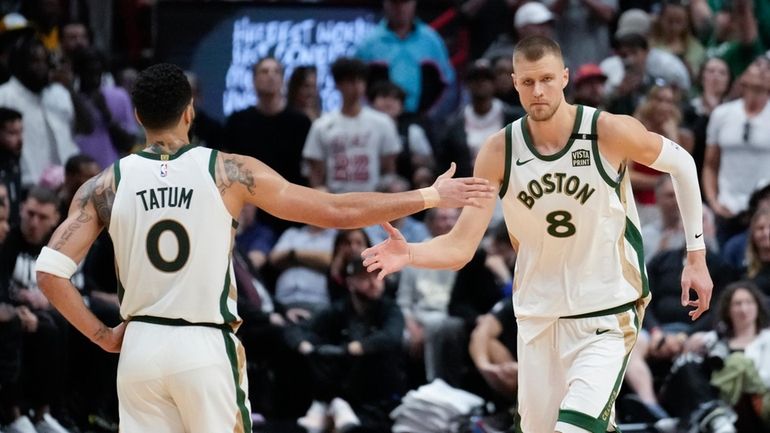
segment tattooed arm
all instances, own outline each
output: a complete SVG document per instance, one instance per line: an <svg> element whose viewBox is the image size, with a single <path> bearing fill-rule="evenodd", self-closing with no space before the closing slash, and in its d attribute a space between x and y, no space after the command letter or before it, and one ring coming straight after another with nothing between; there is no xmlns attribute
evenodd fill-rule
<svg viewBox="0 0 770 433"><path fill-rule="evenodd" d="M393 220L426 209L422 192L414 190L396 194L374 193L358 193L332 194L290 183L270 168L256 159L235 154L220 153L217 158L216 173L216 184L227 206L237 214L244 202L250 203L280 218L321 227L356 228ZM474 178L451 179L454 169L452 168L437 180L434 186L439 195L437 207L460 207L468 205L478 206L480 201L493 198L492 189L486 180Z"/></svg>
<svg viewBox="0 0 770 433"><path fill-rule="evenodd" d="M68 257L76 263L80 263L103 228L109 226L111 212L115 194L115 188L112 166L88 181L78 190L72 201L67 219L58 227L52 236L48 247ZM70 323L92 341L107 351L115 352L119 351L123 333L123 323L115 328L109 328L93 315L84 303L81 295L69 280L44 272L37 272L38 285L51 303Z"/></svg>

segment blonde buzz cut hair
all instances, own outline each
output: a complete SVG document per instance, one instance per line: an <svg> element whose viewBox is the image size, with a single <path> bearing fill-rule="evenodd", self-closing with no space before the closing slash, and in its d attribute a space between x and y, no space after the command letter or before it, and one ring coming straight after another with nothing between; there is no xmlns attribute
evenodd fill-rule
<svg viewBox="0 0 770 433"><path fill-rule="evenodd" d="M553 55L563 62L563 57L561 49L557 42L549 38L541 36L530 36L519 41L514 47L513 58L514 64L518 57L531 62L539 60L549 54Z"/></svg>

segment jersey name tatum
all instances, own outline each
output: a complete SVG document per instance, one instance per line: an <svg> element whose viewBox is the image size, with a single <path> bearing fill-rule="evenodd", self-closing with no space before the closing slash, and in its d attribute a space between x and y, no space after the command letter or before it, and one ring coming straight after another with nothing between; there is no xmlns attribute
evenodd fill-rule
<svg viewBox="0 0 770 433"><path fill-rule="evenodd" d="M137 192L136 195L140 197L145 211L167 207L183 207L189 209L193 193L193 190L182 187L159 187Z"/></svg>
<svg viewBox="0 0 770 433"><path fill-rule="evenodd" d="M518 200L522 202L528 209L532 209L536 201L547 194L557 193L571 196L583 206L596 189L587 184L581 184L579 176L569 176L565 173L561 172L556 173L546 173L539 179L533 179L527 185L526 190L520 191L517 195Z"/></svg>

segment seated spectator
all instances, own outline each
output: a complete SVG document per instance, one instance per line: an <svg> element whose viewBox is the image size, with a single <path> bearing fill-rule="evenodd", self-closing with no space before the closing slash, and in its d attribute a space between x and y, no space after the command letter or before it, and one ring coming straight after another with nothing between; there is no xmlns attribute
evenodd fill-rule
<svg viewBox="0 0 770 433"><path fill-rule="evenodd" d="M408 216L389 222L400 231L408 242L420 242L430 237L429 231L424 223L411 216ZM409 183L403 178L398 175L384 175L377 188L378 192L392 193L409 191ZM379 225L366 227L364 230L373 244L377 244L385 240L389 237L388 233Z"/></svg>
<svg viewBox="0 0 770 433"><path fill-rule="evenodd" d="M409 349L410 360L423 360L426 378L429 382L437 378L441 378L451 385L458 386L460 372L458 366L462 362L466 338L463 334L464 324L462 320L448 315L448 305L456 275L456 271L448 270L422 269L406 267L401 273L397 295L397 301L405 317L407 331L406 339ZM432 237L448 233L457 220L459 213L456 209L430 209L426 215L426 224Z"/></svg>
<svg viewBox="0 0 770 433"><path fill-rule="evenodd" d="M77 52L73 60L74 71L79 79L79 87L77 92L73 94L73 101L83 121L83 127L76 133L75 140L81 152L94 158L102 169L106 168L120 157L128 154L137 142L136 132L137 126L129 96L122 88L102 85L102 74L108 67L102 54L93 48L86 48Z"/></svg>
<svg viewBox="0 0 770 433"><path fill-rule="evenodd" d="M351 260L359 256L362 251L373 245L365 230L361 229L352 229L350 230L338 230L334 243L331 263L329 267L328 284L329 293L332 301L335 302L348 296L347 287L345 284L345 266Z"/></svg>
<svg viewBox="0 0 770 433"><path fill-rule="evenodd" d="M36 258L59 222L58 201L56 194L52 191L37 187L30 191L21 206L20 225L12 229L0 247L0 266L5 279L10 275L10 299L16 307L17 316L22 323L22 368L17 399L14 403L22 409L16 422L28 425L29 420L24 418L30 409L34 410L33 422L38 431L49 431L59 433L68 433L50 411L63 411L63 397L66 374L66 347L68 328L66 322L50 304L37 286L34 268ZM73 276L82 283L82 274Z"/></svg>
<svg viewBox="0 0 770 433"><path fill-rule="evenodd" d="M747 250L749 238L749 228L733 236L726 242L722 251L722 255L726 262L741 272L745 272L747 265ZM749 222L754 215L761 209L770 209L770 182L768 185L753 192L750 198L746 216Z"/></svg>
<svg viewBox="0 0 770 433"><path fill-rule="evenodd" d="M97 175L101 171L96 161L90 156L83 154L76 154L67 160L64 167L64 181L58 192L60 201L60 207L59 211L60 215L67 215L71 202L79 188L88 180Z"/></svg>
<svg viewBox="0 0 770 433"><path fill-rule="evenodd" d="M485 247L478 249L473 258L461 269L457 272L449 303L448 310L450 315L461 318L464 322L466 331L470 333L476 325L478 318L489 311L499 301L506 298L510 300L516 256L516 252L513 248L507 229L504 224L498 224L493 231L491 238Z"/></svg>
<svg viewBox="0 0 770 433"><path fill-rule="evenodd" d="M476 155L487 138L524 114L523 110L511 107L494 97L495 74L486 60L478 60L468 68L465 78L470 98L469 103L462 107L455 116L448 120L441 135L437 149L438 168L441 170L452 162L457 163L457 172L459 176L470 176Z"/></svg>
<svg viewBox="0 0 770 433"><path fill-rule="evenodd" d="M270 253L276 241L276 235L270 227L259 220L259 211L254 205L246 204L242 209L239 219L238 227L236 231L235 246L242 257L246 258L249 271L260 277L260 271L267 262Z"/></svg>
<svg viewBox="0 0 770 433"><path fill-rule="evenodd" d="M733 77L738 77L746 70L753 60L761 55L767 47L763 47L758 30L757 16L753 13L752 3L759 4L764 2L745 0L722 1L714 11L713 26L706 45L706 52L708 57L719 57L725 60Z"/></svg>
<svg viewBox="0 0 770 433"><path fill-rule="evenodd" d="M6 186L10 205L10 210L9 221L12 226L18 225L20 213L19 212L19 207L21 200L22 187L21 176L21 156L22 146L23 124L21 113L13 109L9 108L0 107L0 182Z"/></svg>
<svg viewBox="0 0 770 433"><path fill-rule="evenodd" d="M607 82L608 110L618 114L631 114L652 85L659 79L681 92L689 91L691 85L688 68L678 57L658 48L650 48L647 38L651 19L645 12L637 9L630 9L621 15L615 35L617 55L604 59L599 65L608 78Z"/></svg>
<svg viewBox="0 0 770 433"><path fill-rule="evenodd" d="M689 152L693 145L692 132L681 126L682 116L679 107L679 94L673 86L655 84L647 93L646 97L635 110L634 117L638 120L650 131L658 134L680 145ZM639 163L634 162L629 164L630 176L639 215L642 225L649 224L657 218L657 210L655 206L655 184L662 173Z"/></svg>
<svg viewBox="0 0 770 433"><path fill-rule="evenodd" d="M414 171L420 167L434 168L433 151L425 130L416 120L416 116L404 113L405 94L401 88L389 81L382 81L374 84L369 92L372 107L379 111L389 115L395 121L398 130L402 148L396 160L396 171L399 175L413 183Z"/></svg>
<svg viewBox="0 0 770 433"><path fill-rule="evenodd" d="M381 175L396 172L396 156L401 152L401 145L394 122L389 116L363 105L367 71L366 65L358 59L341 58L336 60L332 66L332 72L336 85L342 96L342 106L339 112L326 113L314 121L308 134L302 154L310 165L310 186L325 186L333 193L374 191Z"/></svg>
<svg viewBox="0 0 770 433"><path fill-rule="evenodd" d="M512 78L513 68L511 57L502 56L498 56L491 59L490 63L495 75L495 97L512 107L516 107L521 108L521 102L518 93L514 87Z"/></svg>
<svg viewBox="0 0 770 433"><path fill-rule="evenodd" d="M515 402L518 385L518 365L516 361L517 345L517 328L513 308L513 304L509 298L500 301L486 314L480 316L471 334L469 349L470 355L476 368L490 388L497 393L494 400L507 402L509 404Z"/></svg>
<svg viewBox="0 0 770 433"><path fill-rule="evenodd" d="M607 77L598 65L592 64L584 64L579 67L573 79L573 102L577 104L604 109L604 103L605 91L604 87Z"/></svg>
<svg viewBox="0 0 770 433"><path fill-rule="evenodd" d="M276 283L275 292L275 299L286 312L287 318L294 323L306 320L314 313L328 306L330 302L325 276L331 261L331 255L335 230L306 225L299 228L289 228L281 236L269 255L270 264L281 271Z"/></svg>
<svg viewBox="0 0 770 433"><path fill-rule="evenodd" d="M663 401L670 413L681 420L684 428L700 424L701 431L722 432L765 432L770 425L762 421L758 409L769 410L761 404L770 383L770 333L767 329L768 323L768 310L766 300L753 283L746 281L738 281L728 286L719 298L716 309L717 321L715 330L692 335L685 345L686 353L675 364L662 390Z"/></svg>
<svg viewBox="0 0 770 433"><path fill-rule="evenodd" d="M655 204L658 216L642 226L642 232L644 243L645 262L649 262L657 254L664 251L681 247L685 241L681 220L671 177L663 174L656 179L655 190Z"/></svg>
<svg viewBox="0 0 770 433"><path fill-rule="evenodd" d="M680 308L681 298L681 274L684 267L684 259L687 253L684 243L677 245L673 245L668 249L661 251L648 262L647 267L650 291L655 294L645 312L645 326L649 329L660 328L668 333L674 333L683 332L687 334L707 328L710 324L711 311L707 312L694 322L688 317L687 310ZM736 275L734 270L722 260L716 251L714 230L713 215L708 210L704 209L703 235L707 246L706 261L714 283L713 296L718 297L724 287L735 279Z"/></svg>
<svg viewBox="0 0 770 433"><path fill-rule="evenodd" d="M747 251L747 277L753 281L764 295L770 297L770 209L766 208L761 208L752 217L749 227L749 239Z"/></svg>
<svg viewBox="0 0 770 433"><path fill-rule="evenodd" d="M287 336L290 346L306 356L313 379L312 384L314 401L305 416L299 419L297 423L311 431L322 431L329 427L328 418L332 418L335 431L345 431L353 427L359 427L368 432L382 433L390 431L389 412L395 408L403 391L403 380L401 339L404 329L404 319L398 307L388 297L383 297L384 283L378 279L376 273L368 273L360 257L355 257L345 265L345 279L350 296L323 310L297 332Z"/></svg>

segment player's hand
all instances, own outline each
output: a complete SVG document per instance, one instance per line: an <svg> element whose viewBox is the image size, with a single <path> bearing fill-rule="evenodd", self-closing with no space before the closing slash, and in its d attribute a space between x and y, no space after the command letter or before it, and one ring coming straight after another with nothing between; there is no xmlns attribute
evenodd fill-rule
<svg viewBox="0 0 770 433"><path fill-rule="evenodd" d="M106 332L99 332L98 337L94 339L94 343L95 343L104 350L111 353L119 353L121 349L123 339L127 322L122 322L114 328L105 328Z"/></svg>
<svg viewBox="0 0 770 433"><path fill-rule="evenodd" d="M385 223L381 225L388 234L389 238L378 244L363 251L360 255L364 258L363 265L366 266L368 272L373 272L379 270L378 279L381 280L389 274L400 271L409 263L410 259L409 245L401 233L389 223Z"/></svg>
<svg viewBox="0 0 770 433"><path fill-rule="evenodd" d="M452 178L456 170L456 164L452 162L449 169L436 179L432 186L439 192L440 200L436 207L445 208L455 208L467 206L481 207L481 200L494 198L495 189L489 185L488 180L481 178L474 177L464 178Z"/></svg>
<svg viewBox="0 0 770 433"><path fill-rule="evenodd" d="M706 250L688 251L685 266L682 273L681 286L682 290L681 299L682 306L687 307L695 307L695 310L690 311L688 314L693 321L699 318L703 313L709 309L713 285L712 281L707 268L705 258L706 254ZM690 290L694 290L697 296L695 300L690 300Z"/></svg>

